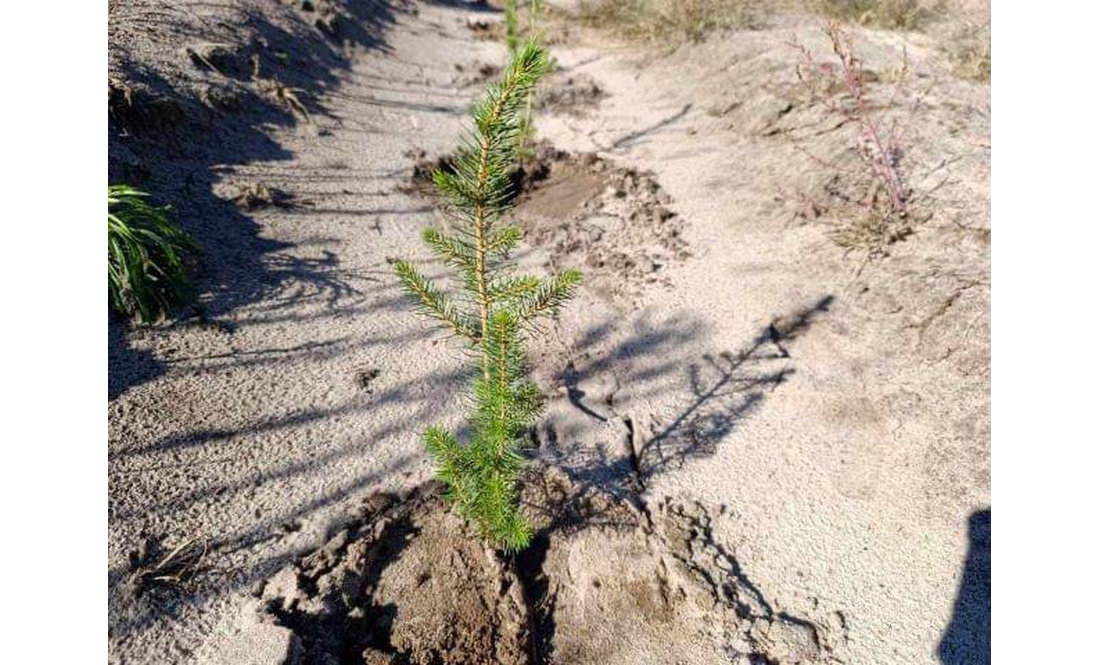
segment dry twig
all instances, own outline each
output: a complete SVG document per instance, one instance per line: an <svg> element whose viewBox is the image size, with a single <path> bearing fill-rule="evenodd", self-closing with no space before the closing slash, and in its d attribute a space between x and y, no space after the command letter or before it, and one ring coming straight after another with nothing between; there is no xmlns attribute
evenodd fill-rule
<svg viewBox="0 0 1100 665"><path fill-rule="evenodd" d="M209 550L208 543L193 538L185 539L169 551L165 552L163 547L156 539L150 538L145 541L139 549L130 553L131 572L129 582L135 594L140 594L153 588L188 589L198 573L202 571L204 562Z"/></svg>

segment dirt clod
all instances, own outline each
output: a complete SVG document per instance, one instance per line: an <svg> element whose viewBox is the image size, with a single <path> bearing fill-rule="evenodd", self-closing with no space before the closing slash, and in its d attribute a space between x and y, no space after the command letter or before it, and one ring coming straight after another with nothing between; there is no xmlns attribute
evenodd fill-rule
<svg viewBox="0 0 1100 665"><path fill-rule="evenodd" d="M221 197L232 201L238 206L246 210L255 210L269 207L290 208L295 204L295 198L287 192L270 186L262 182L254 182L243 184L230 184L217 188L216 194Z"/></svg>
<svg viewBox="0 0 1100 665"><path fill-rule="evenodd" d="M503 33L503 21L492 21L477 17L469 17L466 21L466 27L472 32L474 37L479 40L494 41L499 40Z"/></svg>
<svg viewBox="0 0 1100 665"><path fill-rule="evenodd" d="M604 91L594 79L584 74L577 74L564 77L553 77L544 86L536 98L535 107L550 112L579 116L598 106L599 102L606 96Z"/></svg>
<svg viewBox="0 0 1100 665"><path fill-rule="evenodd" d="M369 367L356 370L354 379L357 387L370 393L373 393L372 385L374 381L381 374L381 370L375 367Z"/></svg>
<svg viewBox="0 0 1100 665"><path fill-rule="evenodd" d="M227 636L200 658L201 665L301 665L303 658L303 650L301 642L293 632L286 628L266 623L253 623L234 635Z"/></svg>
<svg viewBox="0 0 1100 665"><path fill-rule="evenodd" d="M364 507L362 517L319 549L276 575L264 590L263 596L269 615L298 634L306 647L306 663L449 663L526 663L527 617L518 582L507 561L485 547L443 503L438 485L430 484L413 491L404 501L396 495L375 495Z"/></svg>
<svg viewBox="0 0 1100 665"><path fill-rule="evenodd" d="M232 44L208 42L200 42L187 45L184 50L187 56L195 66L207 69L225 75L234 73L244 65L240 62L238 50Z"/></svg>
<svg viewBox="0 0 1100 665"><path fill-rule="evenodd" d="M594 153L575 154L560 150L544 141L535 144L532 158L524 160L513 176L515 197L510 217L524 232L528 243L536 248L543 263L552 272L569 267L582 267L587 279L602 284L607 292L624 297L634 296L645 284L662 283L660 272L667 266L690 256L687 243L682 239L683 221L669 207L671 199L651 173L617 166ZM405 153L414 163L408 183L401 189L431 197L437 196L431 178L436 169L453 170L453 156L430 157L423 150Z"/></svg>

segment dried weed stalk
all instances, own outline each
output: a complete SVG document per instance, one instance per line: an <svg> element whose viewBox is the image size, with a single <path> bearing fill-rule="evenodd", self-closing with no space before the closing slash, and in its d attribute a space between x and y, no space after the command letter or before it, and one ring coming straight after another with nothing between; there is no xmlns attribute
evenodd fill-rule
<svg viewBox="0 0 1100 665"><path fill-rule="evenodd" d="M827 210L844 213L850 220L833 231L833 239L846 249L864 249L871 256L884 255L888 245L912 233L911 191L907 185L901 163L904 155L903 138L907 125L896 120L886 123L882 113L876 112L868 93L868 74L854 48L852 36L834 22L824 28L836 62L825 62L817 59L807 47L792 38L791 44L800 54L797 70L798 79L813 101L821 104L847 124L856 129L855 149L860 165L854 172L871 183L866 194L857 197L845 196L835 186L837 177L825 188L832 205L808 204L815 215ZM896 81L894 90L884 109L892 108L902 86L908 76L907 58L892 77ZM807 152L816 163L834 171L848 170L835 163L829 163Z"/></svg>

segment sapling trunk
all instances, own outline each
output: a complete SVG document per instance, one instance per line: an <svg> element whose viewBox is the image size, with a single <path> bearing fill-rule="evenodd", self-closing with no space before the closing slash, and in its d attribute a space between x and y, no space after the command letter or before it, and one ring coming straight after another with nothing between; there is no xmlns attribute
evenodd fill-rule
<svg viewBox="0 0 1100 665"><path fill-rule="evenodd" d="M462 282L462 294L453 299L406 261L395 262L398 276L423 313L438 320L473 349L478 366L472 389L474 412L471 417L472 433L468 441L460 441L454 433L434 426L425 433L425 443L436 464L438 477L444 482L461 515L475 524L484 539L510 552L522 549L529 543L530 529L518 506L517 478L524 463L520 453L525 435L541 411L542 395L528 378L523 340L537 318L554 315L575 290L581 275L573 269L547 279L513 274L509 254L521 240L521 231L501 219L510 205L525 101L547 68L547 53L533 40L517 50L499 83L492 84L472 115L474 122L454 160L453 171L436 170L432 177L457 227L449 234L433 228L425 231L424 241L443 264L455 270Z"/></svg>
<svg viewBox="0 0 1100 665"><path fill-rule="evenodd" d="M503 4L505 28L505 36L506 44L510 57L514 57L519 47L519 21L518 0L504 0Z"/></svg>

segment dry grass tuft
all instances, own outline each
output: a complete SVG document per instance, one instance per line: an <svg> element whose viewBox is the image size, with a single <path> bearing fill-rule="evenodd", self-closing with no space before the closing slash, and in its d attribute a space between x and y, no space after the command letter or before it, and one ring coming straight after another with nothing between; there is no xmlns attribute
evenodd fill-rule
<svg viewBox="0 0 1100 665"><path fill-rule="evenodd" d="M293 113L300 115L305 122L312 124L312 120L305 106L299 97L299 93L305 93L300 89L287 86L273 76L267 77L260 75L260 61L258 55L253 55L252 60L252 80L258 91L265 96L288 109Z"/></svg>
<svg viewBox="0 0 1100 665"><path fill-rule="evenodd" d="M685 43L703 41L710 33L726 29L752 28L759 18L759 3L752 0L581 0L578 17L586 24L616 32L628 38L649 43L657 43L673 48Z"/></svg>
<svg viewBox="0 0 1100 665"><path fill-rule="evenodd" d="M941 11L941 1L930 5L927 1L917 0L816 0L817 10L834 18L872 27L899 30L913 31L921 28Z"/></svg>
<svg viewBox="0 0 1100 665"><path fill-rule="evenodd" d="M205 562L209 549L208 544L194 539L186 539L169 550L159 539L149 538L144 541L138 549L130 553L131 573L129 579L130 588L136 596L156 588L172 590L176 589L191 590L196 576L205 569Z"/></svg>
<svg viewBox="0 0 1100 665"><path fill-rule="evenodd" d="M960 78L968 80L987 83L991 81L991 40L990 25L969 28L953 40L949 52L949 56L954 74Z"/></svg>
<svg viewBox="0 0 1100 665"><path fill-rule="evenodd" d="M904 239L913 233L913 228L908 217L899 216L887 205L872 201L869 205L865 202L850 203L846 206L839 206L834 201L832 214L837 217L845 216L845 222L836 225L829 233L830 238L839 246L849 251L863 251L870 258L887 255L889 245ZM871 198L882 195L876 192Z"/></svg>

